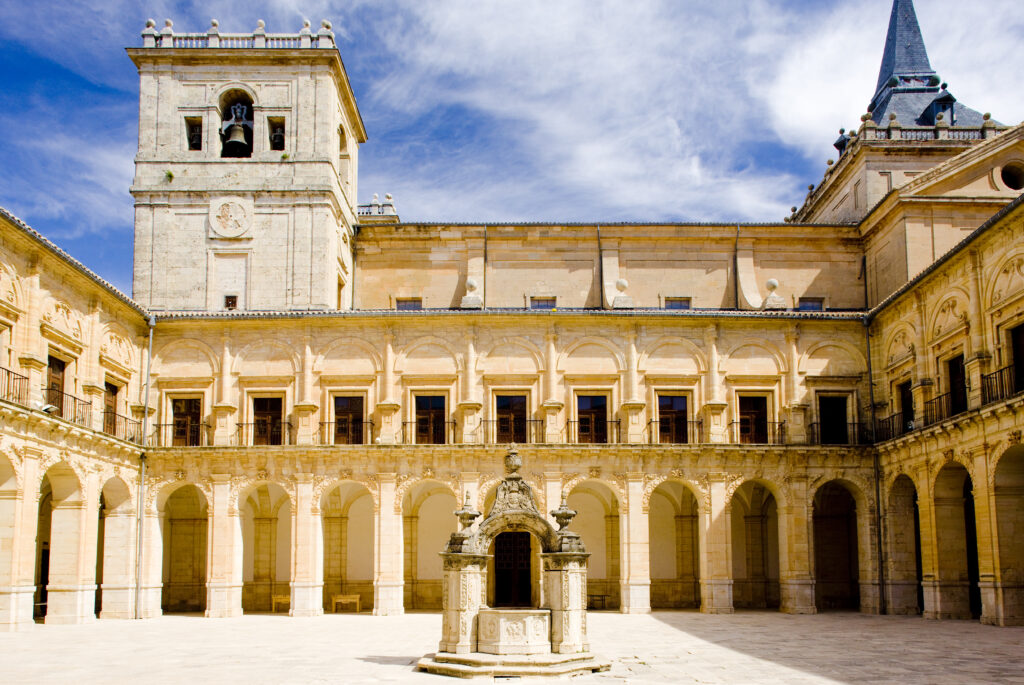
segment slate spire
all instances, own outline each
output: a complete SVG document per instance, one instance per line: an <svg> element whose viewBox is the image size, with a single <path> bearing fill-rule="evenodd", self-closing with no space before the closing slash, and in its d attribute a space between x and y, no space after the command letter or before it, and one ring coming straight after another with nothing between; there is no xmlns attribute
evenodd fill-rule
<svg viewBox="0 0 1024 685"><path fill-rule="evenodd" d="M910 76L927 76L935 74L930 64L912 0L894 0L876 91L881 91L893 77Z"/></svg>

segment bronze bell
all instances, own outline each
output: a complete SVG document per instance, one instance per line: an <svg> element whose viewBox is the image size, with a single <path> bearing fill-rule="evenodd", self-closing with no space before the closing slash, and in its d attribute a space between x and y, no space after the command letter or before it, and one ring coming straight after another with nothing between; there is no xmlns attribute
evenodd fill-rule
<svg viewBox="0 0 1024 685"><path fill-rule="evenodd" d="M276 151L279 150L284 150L285 144L285 136L283 127L275 127L271 134L271 149Z"/></svg>
<svg viewBox="0 0 1024 685"><path fill-rule="evenodd" d="M228 137L224 144L224 150L225 156L236 157L248 156L248 146L243 125L236 123L228 127Z"/></svg>

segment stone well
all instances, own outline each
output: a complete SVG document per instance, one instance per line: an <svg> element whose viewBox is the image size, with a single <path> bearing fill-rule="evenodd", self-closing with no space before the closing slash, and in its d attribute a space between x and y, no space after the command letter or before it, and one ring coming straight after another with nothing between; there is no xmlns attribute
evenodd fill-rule
<svg viewBox="0 0 1024 685"><path fill-rule="evenodd" d="M561 675L606 670L610 665L591 654L586 636L586 581L588 556L579 535L566 529L575 513L564 503L550 515L560 524L557 530L539 513L530 487L517 472L523 463L514 448L505 456L506 476L498 486L494 503L485 519L474 529L479 513L473 510L468 497L462 509L456 512L463 529L453 533L442 556L444 564L442 637L438 653L425 656L418 664L418 670L459 677ZM511 588L495 588L495 596L514 597L523 605L529 596L530 606L487 606L488 566L495 556L489 553L492 544L498 549L498 537L505 533L529 533L540 545L541 587L520 588L520 594L505 592ZM525 582L525 567L522 536L518 537L518 557L514 543L502 542L502 560L503 575L496 575L495 584Z"/></svg>

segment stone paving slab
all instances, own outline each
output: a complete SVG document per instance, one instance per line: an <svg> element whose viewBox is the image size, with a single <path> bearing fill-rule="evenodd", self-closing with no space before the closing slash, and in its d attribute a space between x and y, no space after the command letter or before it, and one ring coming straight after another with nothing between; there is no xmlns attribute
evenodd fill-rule
<svg viewBox="0 0 1024 685"><path fill-rule="evenodd" d="M927 621L919 618L868 616L850 613L792 616L768 612L743 612L732 615L704 615L694 612L656 612L647 616L591 612L588 621L593 651L613 661L610 672L571 679L596 683L723 683L766 684L851 683L883 684L1024 683L1024 628L997 628L963 621ZM248 683L453 683L458 681L412 671L420 656L436 650L442 621L439 614L415 613L397 617L343 614L294 619L281 615L251 615L230 620L174 615L147 621L99 621L85 626L38 626L24 633L0 634L0 680L4 683Z"/></svg>

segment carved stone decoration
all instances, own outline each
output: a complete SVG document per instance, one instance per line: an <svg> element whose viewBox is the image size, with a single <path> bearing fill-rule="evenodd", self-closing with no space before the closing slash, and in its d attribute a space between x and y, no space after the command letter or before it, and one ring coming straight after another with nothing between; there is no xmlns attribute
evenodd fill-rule
<svg viewBox="0 0 1024 685"><path fill-rule="evenodd" d="M208 218L211 237L225 239L237 239L245 237L250 230L253 217L253 203L250 198L227 196L215 198L211 200Z"/></svg>
<svg viewBox="0 0 1024 685"><path fill-rule="evenodd" d="M951 297L943 302L936 315L932 333L933 338L937 338L951 331L959 328L967 323L967 313L964 311L960 311L960 303L957 298Z"/></svg>
<svg viewBox="0 0 1024 685"><path fill-rule="evenodd" d="M1024 256L1018 256L1005 264L996 277L990 305L1000 304L1024 290Z"/></svg>

